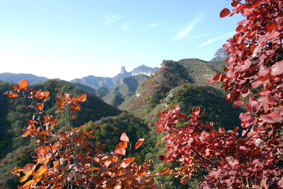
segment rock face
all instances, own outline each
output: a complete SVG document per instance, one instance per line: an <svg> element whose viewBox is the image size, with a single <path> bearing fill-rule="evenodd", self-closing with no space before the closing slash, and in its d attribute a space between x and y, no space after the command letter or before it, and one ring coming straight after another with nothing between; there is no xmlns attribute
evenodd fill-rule
<svg viewBox="0 0 283 189"><path fill-rule="evenodd" d="M112 80L115 87L116 85L120 84L120 81L124 78L131 76L131 73L126 71L125 67L123 66L122 65L120 73L113 77Z"/></svg>
<svg viewBox="0 0 283 189"><path fill-rule="evenodd" d="M153 68L149 67L148 67L144 65L142 65L134 69L133 70L131 73L132 76L137 75L145 75L149 77L160 68L156 67Z"/></svg>
<svg viewBox="0 0 283 189"><path fill-rule="evenodd" d="M210 61L218 61L225 60L227 57L227 52L226 54L225 49L221 48L217 50L213 57Z"/></svg>

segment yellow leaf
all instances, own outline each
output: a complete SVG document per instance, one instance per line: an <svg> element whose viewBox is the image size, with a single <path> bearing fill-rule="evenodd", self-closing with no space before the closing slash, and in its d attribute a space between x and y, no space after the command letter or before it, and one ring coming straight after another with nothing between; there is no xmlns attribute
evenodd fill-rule
<svg viewBox="0 0 283 189"><path fill-rule="evenodd" d="M24 176L19 179L19 182L25 182L30 176L31 174L32 176L33 170L31 170L27 172Z"/></svg>

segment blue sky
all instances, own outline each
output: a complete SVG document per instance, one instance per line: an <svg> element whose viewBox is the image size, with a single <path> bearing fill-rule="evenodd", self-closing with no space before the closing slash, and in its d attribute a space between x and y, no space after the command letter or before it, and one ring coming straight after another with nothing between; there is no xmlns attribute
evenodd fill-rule
<svg viewBox="0 0 283 189"><path fill-rule="evenodd" d="M112 77L120 71L121 66L125 66L128 72L142 64L152 67L159 67L163 59L176 61L187 58L197 58L209 61L217 50L234 34L237 22L244 19L237 15L232 17L220 18L219 13L224 8L231 8L231 0L204 0L198 1L184 0L64 0L0 0L0 59L1 65L0 72L29 73L50 78L58 78L69 80L90 75Z"/></svg>

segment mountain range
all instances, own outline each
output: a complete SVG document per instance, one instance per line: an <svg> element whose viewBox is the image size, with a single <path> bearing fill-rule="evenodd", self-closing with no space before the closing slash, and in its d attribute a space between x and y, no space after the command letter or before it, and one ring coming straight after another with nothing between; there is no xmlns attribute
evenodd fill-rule
<svg viewBox="0 0 283 189"><path fill-rule="evenodd" d="M140 138L146 139L142 149L135 156L137 161L143 162L146 159L152 159L154 163L152 168L156 171L165 165L157 159L158 155L166 150L166 146L160 141L161 135L155 133L156 127L154 124L157 120L159 113L167 109L171 106L179 105L182 113L189 114L194 106L199 106L202 110L206 109L206 115L203 121L211 121L215 123L215 127L223 126L227 129L232 129L240 125L239 114L239 109L234 109L230 103L225 101L225 94L219 86L214 86L206 83L206 79L214 75L218 72L223 72L224 62L222 58L217 61L205 61L198 59L183 59L178 61L170 60L164 60L159 68L152 68L142 65L130 72L126 71L125 67L122 67L120 73L112 78L107 78L90 76L70 82L59 80L47 80L42 83L35 79L34 83L31 87L37 90L50 91L50 101L47 102L44 108L46 113L51 115L60 116L56 111L55 98L63 92L78 95L86 93L88 97L85 103L82 104L82 110L77 115L77 119L70 122L73 127L85 124L87 129L95 129L95 139L91 141L95 146L99 140L106 145L106 151L111 151L119 141L122 132L126 132L133 142ZM0 112L0 188L5 185L5 188L16 188L19 183L17 178L11 175L10 170L17 166L21 167L28 163L33 162L30 156L35 146L35 140L21 137L22 129L32 114L31 112L21 106L24 99L20 98L8 98L2 94L4 91L13 89L13 84L0 81L0 104L2 108ZM178 186L177 188L196 188L189 185L185 187L178 185L179 181L172 177L168 179L164 177L160 177L158 182L164 187L171 188ZM58 130L65 130L69 118L67 116L63 116L58 124ZM7 77L3 77L0 73L0 80ZM15 73L14 79L19 79ZM21 77L27 78L25 74ZM8 82L13 80L12 76Z"/></svg>
<svg viewBox="0 0 283 189"><path fill-rule="evenodd" d="M108 89L110 89L116 86L120 83L122 79L130 76L141 75L151 76L158 68L157 67L153 68L143 65L140 66L134 69L130 72L127 72L124 66L121 67L121 72L112 78L108 77L97 77L92 75L78 79L71 80L71 82L75 83L79 83L90 86L91 87L95 89L99 89L100 87L104 87Z"/></svg>

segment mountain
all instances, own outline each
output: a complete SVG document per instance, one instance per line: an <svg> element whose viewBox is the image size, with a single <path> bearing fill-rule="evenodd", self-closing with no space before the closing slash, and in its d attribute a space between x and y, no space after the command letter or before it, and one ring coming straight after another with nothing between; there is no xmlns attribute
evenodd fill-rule
<svg viewBox="0 0 283 189"><path fill-rule="evenodd" d="M71 82L76 83L80 83L91 87L92 88L97 89L101 87L104 87L110 89L108 88L113 88L114 86L112 78L108 77L98 77L91 75L90 76L84 77L80 79L79 78L72 80L71 81Z"/></svg>
<svg viewBox="0 0 283 189"><path fill-rule="evenodd" d="M126 99L134 95L135 95L136 90L145 80L149 79L149 77L145 75L136 75L128 77L122 79L120 82L120 84L113 88L109 90L109 93L105 96L103 98L104 101L109 104L115 107L116 107L123 103L125 100Z"/></svg>
<svg viewBox="0 0 283 189"><path fill-rule="evenodd" d="M226 59L227 58L227 54L224 48L221 48L217 50L213 57L210 61L222 61Z"/></svg>
<svg viewBox="0 0 283 189"><path fill-rule="evenodd" d="M122 66L121 69L120 73L115 76L112 78L114 86L115 86L121 83L119 82L124 78L131 76L131 72L127 72L124 66Z"/></svg>
<svg viewBox="0 0 283 189"><path fill-rule="evenodd" d="M0 73L0 80L3 81L13 83L19 83L22 79L26 79L28 80L30 84L34 84L41 83L49 79L45 77L41 77L31 74L26 74L22 73L18 74L12 73Z"/></svg>
<svg viewBox="0 0 283 189"><path fill-rule="evenodd" d="M73 80L70 82L76 83L80 83L91 87L94 89L98 89L101 87L103 87L107 89L111 89L116 86L119 85L123 78L130 77L130 76L143 75L150 76L159 69L157 67L153 68L143 65L140 66L134 69L130 72L127 72L124 66L121 67L121 71L117 75L112 78L108 77L98 77L91 75L86 77L80 78L82 79L78 78Z"/></svg>
<svg viewBox="0 0 283 189"><path fill-rule="evenodd" d="M219 86L214 86L205 82L208 78L213 76L219 71L215 69L225 64L222 62L208 62L198 59L184 59L178 61L168 60L164 60L159 70L149 79L143 82L136 90L136 94L126 99L122 104L117 107L122 110L126 110L132 113L136 116L150 120L155 120L159 112L167 108L165 105L170 105L174 106L178 104L181 106L184 112L189 112L193 106L201 106L201 107L211 111L215 117L211 116L211 120L222 126L227 125L227 127L232 127L239 123L238 114L228 102L225 102L225 97L224 93ZM225 119L220 119L221 116L226 117ZM213 111L216 107L217 111ZM231 120L237 120L232 122Z"/></svg>

